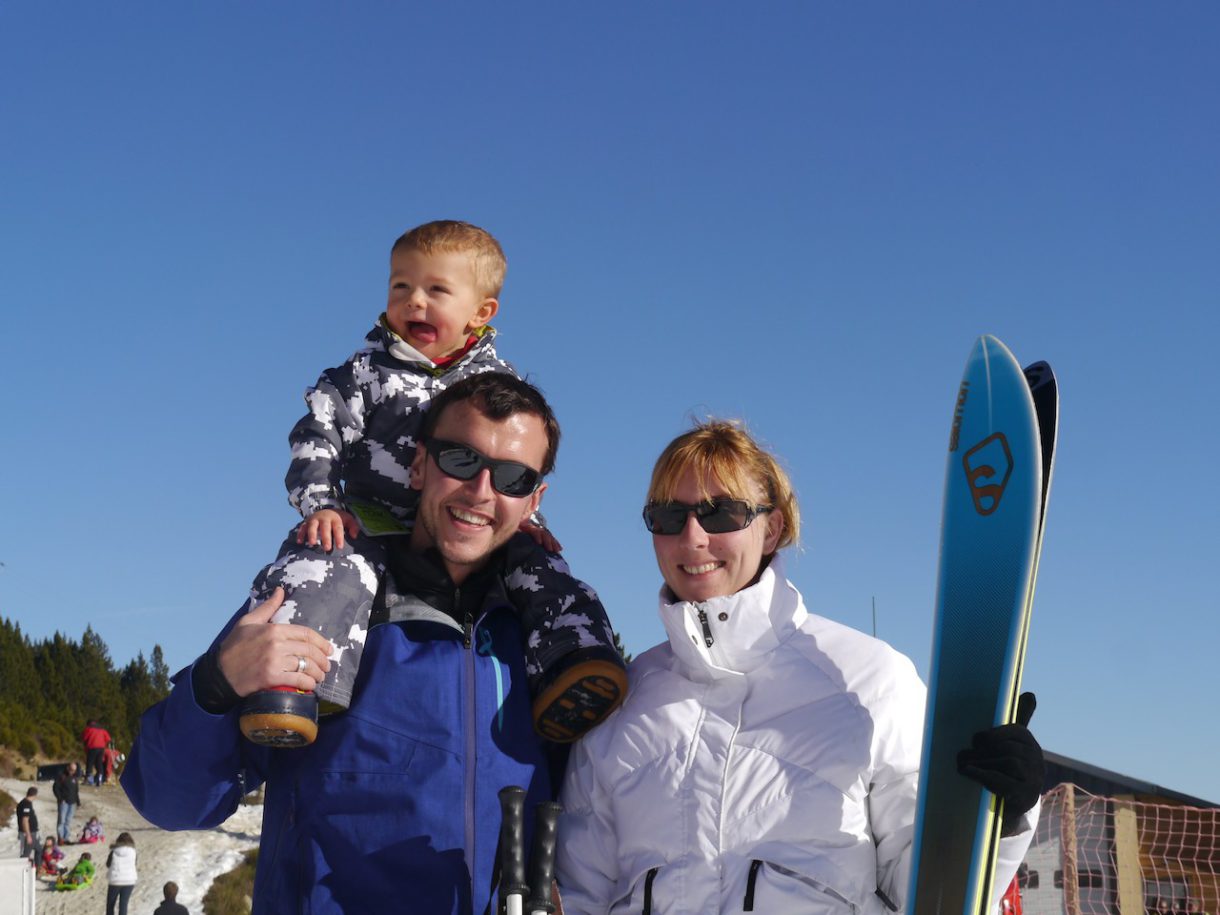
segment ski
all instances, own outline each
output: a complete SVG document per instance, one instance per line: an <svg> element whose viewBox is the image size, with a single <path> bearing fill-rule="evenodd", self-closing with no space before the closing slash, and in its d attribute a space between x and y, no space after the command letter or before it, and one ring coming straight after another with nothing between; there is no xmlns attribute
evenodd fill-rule
<svg viewBox="0 0 1220 915"><path fill-rule="evenodd" d="M1023 666L1058 426L1058 388L1049 365L1039 362L1023 371L1009 350L995 337L985 336L976 341L958 392L951 428L942 525L935 625L907 910L912 915L984 915L992 895L1001 813L996 797L956 771L956 752L969 746L973 733L1014 720Z"/></svg>

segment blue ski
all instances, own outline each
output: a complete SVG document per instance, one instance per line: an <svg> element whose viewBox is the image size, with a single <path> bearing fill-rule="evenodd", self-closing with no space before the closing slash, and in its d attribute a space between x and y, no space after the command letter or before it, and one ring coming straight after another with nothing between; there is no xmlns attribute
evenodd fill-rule
<svg viewBox="0 0 1220 915"><path fill-rule="evenodd" d="M969 746L975 732L1014 720L1024 657L1057 431L1058 395L1055 377L1046 363L1036 363L1023 373L1013 354L996 338L984 335L972 350L954 409L946 477L935 629L921 767L908 911L912 915L985 915L992 895L1001 813L996 797L956 771L956 752Z"/></svg>

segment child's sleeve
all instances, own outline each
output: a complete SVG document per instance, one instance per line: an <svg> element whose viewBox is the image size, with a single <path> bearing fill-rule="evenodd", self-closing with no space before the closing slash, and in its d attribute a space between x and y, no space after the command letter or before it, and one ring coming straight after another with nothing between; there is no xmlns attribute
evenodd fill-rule
<svg viewBox="0 0 1220 915"><path fill-rule="evenodd" d="M342 509L342 473L349 448L363 438L366 397L357 379L359 373L356 356L339 368L327 370L305 394L308 411L296 424L290 433L291 461L285 480L290 502L304 518L323 508ZM366 365L366 375L372 372Z"/></svg>

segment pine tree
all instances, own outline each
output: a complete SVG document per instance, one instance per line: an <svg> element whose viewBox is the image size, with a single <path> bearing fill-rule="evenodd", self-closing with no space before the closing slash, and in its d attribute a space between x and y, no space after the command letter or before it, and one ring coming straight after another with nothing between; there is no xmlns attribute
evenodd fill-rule
<svg viewBox="0 0 1220 915"><path fill-rule="evenodd" d="M627 652L618 632L614 630L614 647L622 657L625 663L629 664L632 660L633 656Z"/></svg>
<svg viewBox="0 0 1220 915"><path fill-rule="evenodd" d="M162 649L159 644L155 644L152 653L152 670L153 688L160 697L168 694L170 687L170 672L164 660Z"/></svg>
<svg viewBox="0 0 1220 915"><path fill-rule="evenodd" d="M28 757L40 751L51 759L81 759L80 733L89 719L104 720L118 748L128 747L136 732L140 715L148 706L168 694L170 682L160 646L154 647L151 665L141 653L121 671L115 671L105 640L89 626L78 643L58 632L50 638L33 644L21 631L18 625L0 616L0 745L12 747Z"/></svg>

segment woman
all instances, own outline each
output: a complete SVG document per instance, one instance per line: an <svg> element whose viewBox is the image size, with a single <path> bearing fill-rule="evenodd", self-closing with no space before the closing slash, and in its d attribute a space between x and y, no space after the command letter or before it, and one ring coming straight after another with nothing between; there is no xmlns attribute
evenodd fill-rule
<svg viewBox="0 0 1220 915"><path fill-rule="evenodd" d="M575 748L564 790L558 869L565 913L759 912L840 915L903 909L908 879L926 691L910 661L884 643L807 612L777 553L799 536L799 511L789 480L777 462L736 425L712 420L673 440L655 466L644 513L664 583L659 611L669 639L641 656L630 667L631 690L623 707ZM1005 797L1020 835L1003 841L996 887L1006 887L1031 837L1032 823L1018 816L1036 803L1040 775L1031 800Z"/></svg>
<svg viewBox="0 0 1220 915"><path fill-rule="evenodd" d="M107 857L108 881L106 915L114 915L117 900L119 915L127 915L128 903L137 879L136 862L136 852L132 836L124 831L116 839Z"/></svg>

